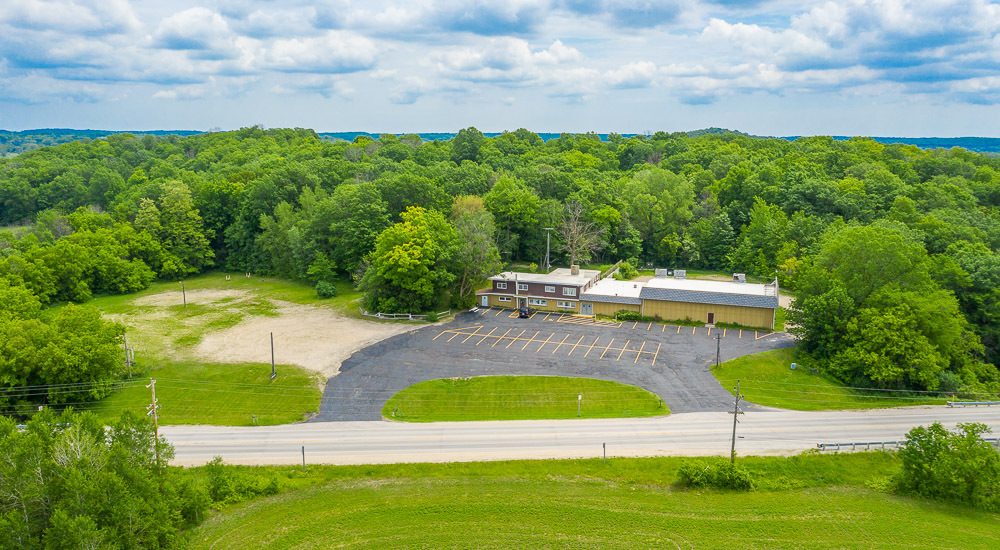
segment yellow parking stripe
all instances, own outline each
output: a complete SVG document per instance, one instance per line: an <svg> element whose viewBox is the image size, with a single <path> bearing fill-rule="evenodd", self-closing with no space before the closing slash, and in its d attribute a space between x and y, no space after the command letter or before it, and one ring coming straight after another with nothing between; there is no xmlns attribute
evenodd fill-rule
<svg viewBox="0 0 1000 550"><path fill-rule="evenodd" d="M519 340L522 335L526 332L526 330L522 330L520 334L518 336L511 339L510 344L509 342L505 348L505 349L509 348L514 342Z"/></svg>
<svg viewBox="0 0 1000 550"><path fill-rule="evenodd" d="M648 331L651 329L652 323L653 322L650 322L647 328L647 332Z"/></svg>
<svg viewBox="0 0 1000 550"><path fill-rule="evenodd" d="M561 342L553 349L552 354L554 354L569 337L569 334L567 334L564 338L562 342Z"/></svg>
<svg viewBox="0 0 1000 550"><path fill-rule="evenodd" d="M679 334L681 327L682 326L678 326L677 329L677 333Z"/></svg>
<svg viewBox="0 0 1000 550"><path fill-rule="evenodd" d="M661 333L664 332L667 325L663 325L661 329Z"/></svg>
<svg viewBox="0 0 1000 550"><path fill-rule="evenodd" d="M522 351L533 341L534 337L538 335L540 331L536 331L534 335L530 338L528 342L524 344L523 348L522 346Z"/></svg>
<svg viewBox="0 0 1000 550"><path fill-rule="evenodd" d="M659 352L661 344L659 343L658 343L656 352L654 353L654 357L651 363L651 367L654 364Z"/></svg>
<svg viewBox="0 0 1000 550"><path fill-rule="evenodd" d="M630 342L630 340L627 340L626 344L621 349L619 356L616 359L616 361L620 360L621 357L628 346L628 345Z"/></svg>
<svg viewBox="0 0 1000 550"><path fill-rule="evenodd" d="M542 348L550 341L553 335L554 337L554 333L552 333L539 347L536 351L536 353L541 351Z"/></svg>
<svg viewBox="0 0 1000 550"><path fill-rule="evenodd" d="M594 339L596 340L590 345L590 350L589 348L585 355L584 358L586 358L593 349L599 339L599 337Z"/></svg>
<svg viewBox="0 0 1000 550"><path fill-rule="evenodd" d="M613 343L615 339L613 337L611 341L602 353L600 357L602 359L610 347Z"/></svg>
<svg viewBox="0 0 1000 550"><path fill-rule="evenodd" d="M726 335L727 330L728 329L724 328L723 337L727 336Z"/></svg>
<svg viewBox="0 0 1000 550"><path fill-rule="evenodd" d="M514 329L508 329L503 335L498 338L497 339L491 346L491 347L495 347L497 343L498 343L507 336L507 334L511 332Z"/></svg>
<svg viewBox="0 0 1000 550"><path fill-rule="evenodd" d="M644 340L640 348L640 349L637 353L634 363L637 363L638 359L641 354L645 344Z"/></svg>
<svg viewBox="0 0 1000 550"><path fill-rule="evenodd" d="M463 344L473 336L477 334L478 332L482 327L477 327L476 331L468 335L462 342Z"/></svg>
<svg viewBox="0 0 1000 550"><path fill-rule="evenodd" d="M696 328L698 327L692 327L692 334L695 334Z"/></svg>
<svg viewBox="0 0 1000 550"><path fill-rule="evenodd" d="M579 346L580 342L583 340L584 336L582 335L581 334L580 338L576 344L574 344L572 348L567 355L567 356L571 355L574 350L575 352L576 347Z"/></svg>
<svg viewBox="0 0 1000 550"><path fill-rule="evenodd" d="M632 328L634 329L634 327L635 329L638 323L638 321L636 321L633 326Z"/></svg>
<svg viewBox="0 0 1000 550"><path fill-rule="evenodd" d="M477 346L480 344L494 332L499 327L494 327L490 332L482 337L480 341L475 344Z"/></svg>

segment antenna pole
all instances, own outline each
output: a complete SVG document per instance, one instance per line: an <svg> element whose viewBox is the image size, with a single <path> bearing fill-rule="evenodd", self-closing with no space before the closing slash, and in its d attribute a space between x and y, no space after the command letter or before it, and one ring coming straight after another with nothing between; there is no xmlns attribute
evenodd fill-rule
<svg viewBox="0 0 1000 550"><path fill-rule="evenodd" d="M732 412L734 418L731 445L731 464L734 464L735 458L735 451L736 429L739 414L743 414L739 407L739 402L742 397L739 392L739 380L737 380L735 391L734 409Z"/></svg>
<svg viewBox="0 0 1000 550"><path fill-rule="evenodd" d="M158 412L159 406L155 394L155 386L156 380L151 378L150 379L150 384L145 387L151 389L151 403L147 409L147 416L152 416L154 423L154 451L157 464L159 463L158 440Z"/></svg>

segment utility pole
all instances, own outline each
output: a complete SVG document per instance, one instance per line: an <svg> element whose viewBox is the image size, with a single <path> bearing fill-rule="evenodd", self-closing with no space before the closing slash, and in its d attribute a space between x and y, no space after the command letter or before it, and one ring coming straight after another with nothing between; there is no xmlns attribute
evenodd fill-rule
<svg viewBox="0 0 1000 550"><path fill-rule="evenodd" d="M721 335L717 334L716 338L717 342L717 356L716 367L718 368L720 364L721 350Z"/></svg>
<svg viewBox="0 0 1000 550"><path fill-rule="evenodd" d="M270 335L271 355L271 359L272 373L269 380L273 380L276 376L274 356L273 332L271 332Z"/></svg>
<svg viewBox="0 0 1000 550"><path fill-rule="evenodd" d="M151 403L147 409L147 416L152 416L154 423L154 452L157 463L159 463L158 442L158 412L159 406L155 394L155 386L156 380L151 378L150 379L150 385L145 386L151 390Z"/></svg>
<svg viewBox="0 0 1000 550"><path fill-rule="evenodd" d="M131 372L132 359L131 357L130 350L127 343L127 338L124 332L123 335L124 346L125 360L125 364L128 370L130 380L132 375Z"/></svg>
<svg viewBox="0 0 1000 550"><path fill-rule="evenodd" d="M546 249L545 264L546 273L551 272L550 253L550 232L555 228L547 227L543 228L547 233Z"/></svg>
<svg viewBox="0 0 1000 550"><path fill-rule="evenodd" d="M739 380L737 380L735 391L734 409L731 413L734 417L731 447L731 464L733 464L735 460L735 451L736 429L739 414L745 414L739 408L739 402L742 397L739 391Z"/></svg>
<svg viewBox="0 0 1000 550"><path fill-rule="evenodd" d="M183 307L187 308L186 307L186 293L185 288L184 281L179 281L182 286L182 291Z"/></svg>

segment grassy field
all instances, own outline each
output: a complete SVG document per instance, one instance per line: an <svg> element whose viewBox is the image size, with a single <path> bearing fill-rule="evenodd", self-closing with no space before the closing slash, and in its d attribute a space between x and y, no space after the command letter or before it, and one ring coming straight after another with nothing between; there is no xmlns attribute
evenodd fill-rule
<svg viewBox="0 0 1000 550"><path fill-rule="evenodd" d="M387 418L411 422L546 419L576 418L578 413L578 395L580 416L584 418L643 417L669 414L669 410L655 394L641 388L615 382L584 378L537 376L486 376L482 377L432 380L416 384L397 393L383 406L382 415Z"/></svg>
<svg viewBox="0 0 1000 550"><path fill-rule="evenodd" d="M87 302L127 326L126 338L136 350L137 365L133 380L122 384L121 391L97 403L76 407L92 410L103 417L115 417L125 408L143 413L150 400L149 378L156 378L157 397L161 406L160 419L163 424L212 424L251 425L255 418L258 424L274 424L298 421L318 409L323 379L318 374L294 365L277 365L278 377L270 381L270 364L203 362L191 352L207 333L232 327L249 317L278 316L275 300L300 304L307 304L334 309L341 315L361 318L354 302L359 296L346 281L338 283L338 297L320 300L312 287L298 283L258 277L248 279L236 273L226 282L224 273L212 272L184 281L189 303L185 308L179 282L160 282L141 292L129 295L100 297ZM199 303L191 298L201 292L224 292L234 294L210 303Z"/></svg>
<svg viewBox="0 0 1000 550"><path fill-rule="evenodd" d="M750 493L679 489L673 486L675 471L684 458L611 459L604 465L599 459L341 467L310 467L307 474L295 468L275 468L284 493L224 509L187 534L191 548L446 547L481 548L684 548L901 547L996 548L1000 543L999 516L961 507L894 496L885 492L886 480L898 467L895 457L884 453L860 453L852 455L804 455L788 458L744 458L740 462L760 480L760 490Z"/></svg>
<svg viewBox="0 0 1000 550"><path fill-rule="evenodd" d="M862 392L845 387L839 382L821 373L813 374L807 364L799 363L796 370L790 370L790 364L795 361L794 348L787 348L741 357L711 368L713 374L726 389L733 393L736 380L740 379L740 392L748 401L761 405L796 410L856 409L929 404L944 405L946 398L888 392Z"/></svg>

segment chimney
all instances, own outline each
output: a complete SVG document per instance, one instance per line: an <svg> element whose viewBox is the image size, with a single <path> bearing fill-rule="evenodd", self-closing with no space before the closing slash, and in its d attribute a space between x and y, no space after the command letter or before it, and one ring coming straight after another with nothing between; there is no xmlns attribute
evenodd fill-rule
<svg viewBox="0 0 1000 550"><path fill-rule="evenodd" d="M580 274L580 266L578 265L571 265L570 267L571 271L571 275L575 276Z"/></svg>

